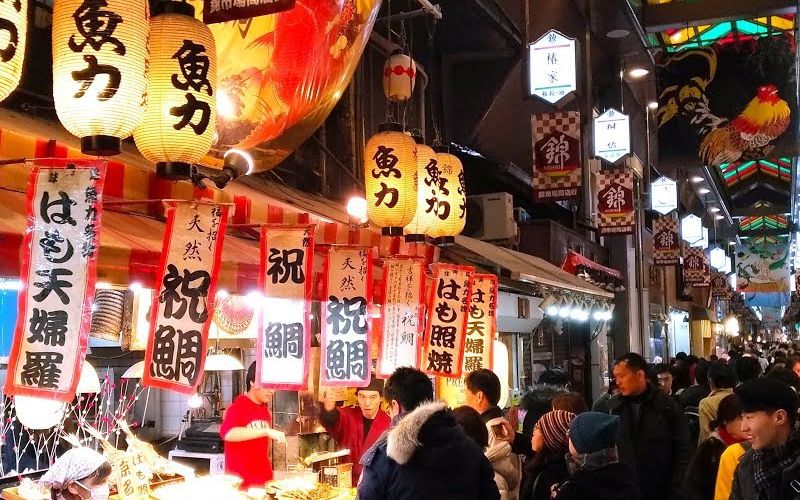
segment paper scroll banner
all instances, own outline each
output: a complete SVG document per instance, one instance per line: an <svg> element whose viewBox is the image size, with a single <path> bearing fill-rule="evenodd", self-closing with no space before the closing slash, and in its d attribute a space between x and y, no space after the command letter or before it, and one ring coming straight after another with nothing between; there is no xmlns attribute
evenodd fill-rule
<svg viewBox="0 0 800 500"><path fill-rule="evenodd" d="M372 249L365 247L343 246L332 246L327 255L324 264L324 292L322 334L321 378L323 386L332 386L367 387L371 378L371 325L370 310L372 299Z"/></svg>
<svg viewBox="0 0 800 500"><path fill-rule="evenodd" d="M457 378L462 376L466 325L468 318L467 306L470 295L470 282L474 271L474 267L446 264L435 264L434 276L428 302L428 319L426 323L423 360L424 371L429 374L452 378Z"/></svg>
<svg viewBox="0 0 800 500"><path fill-rule="evenodd" d="M33 396L67 402L72 400L75 394L90 332L91 312L96 276L96 260L101 222L103 182L106 164L100 161L36 160L31 167L26 198L27 219L21 266L21 284L17 322L4 391L7 395Z"/></svg>
<svg viewBox="0 0 800 500"><path fill-rule="evenodd" d="M228 214L228 205L194 201L171 201L167 204L167 218L157 292L154 296L151 310L152 314L145 358L145 370L142 382L145 386L171 390L186 394L193 394L202 376L206 354L208 334L213 312L212 303L215 293Z"/></svg>
<svg viewBox="0 0 800 500"><path fill-rule="evenodd" d="M381 377L389 377L398 367L419 367L419 353L424 321L423 310L425 260L421 257L396 256L384 260L384 301L382 309L382 332L376 373Z"/></svg>
<svg viewBox="0 0 800 500"><path fill-rule="evenodd" d="M474 274L471 281L465 341L463 371L464 375L472 371L483 368L492 370L494 337L496 330L496 316L498 289L498 279L496 275L490 274Z"/></svg>
<svg viewBox="0 0 800 500"><path fill-rule="evenodd" d="M267 388L285 390L305 390L307 386L311 341L310 309L313 278L314 226L264 226L261 232L261 265L260 280L265 299L263 305L257 342L257 385Z"/></svg>

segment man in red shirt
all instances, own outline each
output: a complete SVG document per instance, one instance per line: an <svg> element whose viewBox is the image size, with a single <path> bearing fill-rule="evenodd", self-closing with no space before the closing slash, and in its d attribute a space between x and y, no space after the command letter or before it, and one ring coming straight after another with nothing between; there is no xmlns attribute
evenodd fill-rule
<svg viewBox="0 0 800 500"><path fill-rule="evenodd" d="M382 398L384 381L373 377L369 387L356 389L358 407L336 407L336 402L332 394L327 393L323 394L323 410L321 414L321 421L329 435L333 438L341 448L346 448L350 450L349 461L353 463L352 480L352 485L356 486L362 470L360 462L363 453L370 448L389 427L390 419L388 415L380 409Z"/></svg>
<svg viewBox="0 0 800 500"><path fill-rule="evenodd" d="M225 442L225 472L243 478L242 489L253 487L262 487L274 477L269 455L270 439L285 444L285 433L271 428L271 415L265 404L269 403L270 390L255 387L255 361L248 367L247 378L248 392L237 397L225 413L219 433Z"/></svg>

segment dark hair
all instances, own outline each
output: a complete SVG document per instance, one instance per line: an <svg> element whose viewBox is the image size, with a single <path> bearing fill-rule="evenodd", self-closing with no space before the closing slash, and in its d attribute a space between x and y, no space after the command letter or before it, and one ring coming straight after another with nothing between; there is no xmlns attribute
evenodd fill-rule
<svg viewBox="0 0 800 500"><path fill-rule="evenodd" d="M737 357L739 356L739 352L735 349L734 350L733 348L728 351L728 356L731 358Z"/></svg>
<svg viewBox="0 0 800 500"><path fill-rule="evenodd" d="M588 411L588 407L585 399L581 394L574 392L567 392L555 396L552 401L552 410L565 410L577 415Z"/></svg>
<svg viewBox="0 0 800 500"><path fill-rule="evenodd" d="M791 356L786 363L786 367L791 370L793 370L795 364L796 364L800 363L800 356Z"/></svg>
<svg viewBox="0 0 800 500"><path fill-rule="evenodd" d="M800 377L789 368L781 367L776 366L769 370L766 377L776 379L787 384L795 390L795 392L800 392Z"/></svg>
<svg viewBox="0 0 800 500"><path fill-rule="evenodd" d="M487 428L478 412L474 409L465 405L457 408L453 411L456 421L462 428L465 434L479 445L482 450L487 447L489 438Z"/></svg>
<svg viewBox="0 0 800 500"><path fill-rule="evenodd" d="M465 381L466 388L473 393L482 392L493 406L497 405L500 399L501 391L501 385L498 376L490 370L482 368L471 372L466 376Z"/></svg>
<svg viewBox="0 0 800 500"><path fill-rule="evenodd" d="M699 358L696 356L692 354L691 354L686 357L687 361L690 366L697 364L699 362Z"/></svg>
<svg viewBox="0 0 800 500"><path fill-rule="evenodd" d="M669 373L670 371L670 366L664 363L658 363L660 364L655 364L651 369L652 373L656 375L664 373Z"/></svg>
<svg viewBox="0 0 800 500"><path fill-rule="evenodd" d="M255 376L256 368L256 361L253 361L249 366L247 371L246 380L246 386L248 392L253 384L254 384L256 375Z"/></svg>
<svg viewBox="0 0 800 500"><path fill-rule="evenodd" d="M762 372L762 367L756 358L748 356L746 357L742 357L736 360L735 367L737 377L740 382L744 382L751 379L757 378Z"/></svg>
<svg viewBox="0 0 800 500"><path fill-rule="evenodd" d="M542 373L539 378L538 383L543 384L561 386L567 385L568 381L568 377L566 373L562 369L558 368L551 368Z"/></svg>
<svg viewBox="0 0 800 500"><path fill-rule="evenodd" d="M670 368L670 372L673 377L672 389L674 393L682 389L688 388L691 384L691 379L689 369L688 367L677 365Z"/></svg>
<svg viewBox="0 0 800 500"><path fill-rule="evenodd" d="M736 385L736 375L730 367L722 363L712 363L708 370L708 378L709 384L713 385L714 389L732 388Z"/></svg>
<svg viewBox="0 0 800 500"><path fill-rule="evenodd" d="M427 401L433 400L433 386L429 378L422 371L408 367L400 367L386 381L384 389L384 398L390 402L394 400L398 402L403 411L412 411L423 403Z"/></svg>
<svg viewBox="0 0 800 500"><path fill-rule="evenodd" d="M716 354L713 354L709 355L709 360L712 361L717 361L719 359L717 355Z"/></svg>
<svg viewBox="0 0 800 500"><path fill-rule="evenodd" d="M697 365L695 369L695 378L698 385L708 385L708 374L711 363L702 359Z"/></svg>
<svg viewBox="0 0 800 500"><path fill-rule="evenodd" d="M621 355L615 362L615 366L620 364L624 362L628 368L634 372L642 371L647 372L647 363L644 358L640 355L636 353L631 352Z"/></svg>
<svg viewBox="0 0 800 500"><path fill-rule="evenodd" d="M676 354L675 357L676 360L682 360L687 358L687 354L685 352L681 351Z"/></svg>
<svg viewBox="0 0 800 500"><path fill-rule="evenodd" d="M717 412L717 417L709 423L711 429L713 430L723 426L735 420L741 416L742 410L738 395L734 394L730 394L721 400Z"/></svg>

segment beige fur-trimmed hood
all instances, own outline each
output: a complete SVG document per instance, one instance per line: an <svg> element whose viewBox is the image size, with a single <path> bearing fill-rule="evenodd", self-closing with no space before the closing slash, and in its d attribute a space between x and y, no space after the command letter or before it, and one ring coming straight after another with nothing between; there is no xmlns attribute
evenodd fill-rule
<svg viewBox="0 0 800 500"><path fill-rule="evenodd" d="M421 405L401 419L395 427L389 431L387 442L387 455L397 463L401 465L408 463L416 450L420 444L418 438L420 430L433 414L446 409L447 405L443 402L437 401L432 401Z"/></svg>

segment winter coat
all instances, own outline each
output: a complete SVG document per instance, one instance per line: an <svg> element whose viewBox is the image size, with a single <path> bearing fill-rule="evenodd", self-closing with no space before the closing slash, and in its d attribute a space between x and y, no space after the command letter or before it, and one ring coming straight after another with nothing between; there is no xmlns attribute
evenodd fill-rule
<svg viewBox="0 0 800 500"><path fill-rule="evenodd" d="M560 453L550 453L546 456L538 457L533 457L525 467L523 484L520 493L520 500L547 500L551 498L551 489L553 485L558 484L565 480L569 477L569 472L567 468L565 457L566 452Z"/></svg>
<svg viewBox="0 0 800 500"><path fill-rule="evenodd" d="M425 499L448 500L499 500L500 496L495 481L491 464L474 441L465 435L457 425L454 415L443 402L431 402L422 405L406 415L391 429L380 438L362 457L363 472L358 489L358 500L412 500Z"/></svg>
<svg viewBox="0 0 800 500"><path fill-rule="evenodd" d="M327 432L336 442L340 448L346 448L350 450L349 461L353 463L352 480L355 487L361 472L360 459L364 452L371 447L384 432L390 427L390 417L382 409L378 411L366 436L364 434L363 414L359 407L342 407L330 412L323 412L321 420Z"/></svg>
<svg viewBox="0 0 800 500"><path fill-rule="evenodd" d="M714 500L729 500L731 495L731 490L735 471L742 456L749 447L749 443L743 443L731 445L723 452L720 458L720 462L716 480Z"/></svg>
<svg viewBox="0 0 800 500"><path fill-rule="evenodd" d="M748 449L742 456L734 474L734 478L730 496L730 500L753 500L758 498L755 481L755 468L753 462L753 449ZM781 500L800 500L800 454L797 455L794 462L782 471L782 477Z"/></svg>
<svg viewBox="0 0 800 500"><path fill-rule="evenodd" d="M714 500L716 480L720 464L720 459L727 446L716 432L712 432L709 438L699 445L691 461L687 471L685 486L685 500Z"/></svg>
<svg viewBox="0 0 800 500"><path fill-rule="evenodd" d="M681 499L686 468L690 457L690 446L688 425L682 409L674 399L666 395L649 382L646 391L638 397L613 396L611 403L611 413L620 416L618 447L621 462L632 466L636 473L636 478L644 499L651 500Z"/></svg>
<svg viewBox="0 0 800 500"><path fill-rule="evenodd" d="M701 400L709 396L711 390L708 385L694 385L685 389L678 398L679 403L685 408L693 407L695 408L699 407Z"/></svg>
<svg viewBox="0 0 800 500"><path fill-rule="evenodd" d="M642 498L635 481L633 469L628 464L616 463L596 470L581 470L560 485L556 500L638 500Z"/></svg>
<svg viewBox="0 0 800 500"><path fill-rule="evenodd" d="M506 421L502 416L488 420L485 424L487 428L489 439L489 443L485 453L486 457L490 460L495 473L495 482L497 485L501 496L501 500L518 500L521 473L520 461L518 455L512 452L512 448L509 443L496 437L491 427L501 424Z"/></svg>
<svg viewBox="0 0 800 500"><path fill-rule="evenodd" d="M724 389L712 390L709 396L701 400L698 410L700 422L700 431L698 443L701 443L707 439L711 432L710 423L717 418L717 412L721 401L729 395L733 394L733 389L727 388Z"/></svg>

